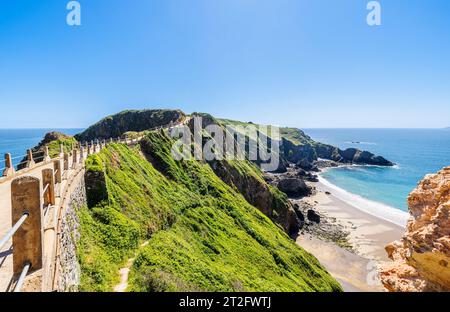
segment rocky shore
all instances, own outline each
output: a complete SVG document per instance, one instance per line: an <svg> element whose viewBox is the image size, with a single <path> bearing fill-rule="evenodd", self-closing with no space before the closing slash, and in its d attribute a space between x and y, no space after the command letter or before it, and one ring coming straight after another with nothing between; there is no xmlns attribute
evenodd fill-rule
<svg viewBox="0 0 450 312"><path fill-rule="evenodd" d="M308 164L304 163L297 165L290 165L285 173L266 173L265 178L268 183L276 187L287 195L293 206L300 223L299 232L292 236L296 237L309 234L321 240L331 242L350 251L354 249L348 241L349 229L340 223L337 219L317 210L317 201L311 201L318 193L316 185L319 181L317 175L320 171L317 165L312 163ZM324 162L320 162L320 166L324 169Z"/></svg>
<svg viewBox="0 0 450 312"><path fill-rule="evenodd" d="M319 160L311 163L304 162L289 165L285 173L265 173L265 180L272 185L276 186L288 196L300 221L300 229L296 235L291 235L301 247L312 253L343 286L345 291L386 291L379 279L378 268L386 264L389 260L384 248L389 242L402 236L403 228L387 221L369 214L339 199L334 190L330 189L319 181L320 171L330 167L342 166L344 164L329 160Z"/></svg>

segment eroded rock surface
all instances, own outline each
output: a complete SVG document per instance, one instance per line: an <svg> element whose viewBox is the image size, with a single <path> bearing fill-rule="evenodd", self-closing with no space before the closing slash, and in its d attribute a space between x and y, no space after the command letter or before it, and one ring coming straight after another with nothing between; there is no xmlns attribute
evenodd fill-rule
<svg viewBox="0 0 450 312"><path fill-rule="evenodd" d="M387 253L394 262L382 268L381 273L381 278L384 285L389 291L450 291L450 170L449 166L436 174L428 175L410 195L408 201L411 217L408 223L406 232L402 240L391 243L386 248Z"/></svg>

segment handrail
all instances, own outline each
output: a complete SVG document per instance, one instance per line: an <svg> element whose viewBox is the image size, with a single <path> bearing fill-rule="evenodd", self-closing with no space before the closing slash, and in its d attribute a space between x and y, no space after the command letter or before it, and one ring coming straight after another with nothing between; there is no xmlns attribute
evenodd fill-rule
<svg viewBox="0 0 450 312"><path fill-rule="evenodd" d="M11 158L11 160L13 160L26 157L29 155L23 155L21 156L16 156Z"/></svg>
<svg viewBox="0 0 450 312"><path fill-rule="evenodd" d="M0 242L0 248L1 250L8 241L16 232L27 218L29 217L29 213L24 213L22 216L12 228L8 231L6 235Z"/></svg>
<svg viewBox="0 0 450 312"><path fill-rule="evenodd" d="M47 183L43 189L42 193L44 194L44 192L45 194L48 189L50 185L50 183Z"/></svg>
<svg viewBox="0 0 450 312"><path fill-rule="evenodd" d="M24 266L24 267L17 282L15 287L14 292L21 292L22 287L29 270L31 267L31 263L27 262Z"/></svg>

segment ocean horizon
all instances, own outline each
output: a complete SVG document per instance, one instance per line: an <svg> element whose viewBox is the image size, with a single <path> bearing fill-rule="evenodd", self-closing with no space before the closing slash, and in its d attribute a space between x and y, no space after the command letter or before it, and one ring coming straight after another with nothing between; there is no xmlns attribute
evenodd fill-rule
<svg viewBox="0 0 450 312"><path fill-rule="evenodd" d="M409 194L427 174L434 173L450 165L450 131L446 129L304 129L307 134L317 141L337 146L344 150L351 147L369 151L377 155L382 156L395 163L395 167L359 166L345 166L337 168L331 168L320 174L322 178L339 189L354 195L355 206L361 206L359 199L368 200L362 205L371 206L372 213L386 217L388 208L398 209L404 212L408 212L407 199ZM347 202L352 199L347 195ZM390 221L394 221L389 217Z"/></svg>
<svg viewBox="0 0 450 312"><path fill-rule="evenodd" d="M47 132L56 131L69 135L74 135L84 130L80 128L69 128L65 129L61 128L53 129L55 128L24 128L22 129L18 128L16 129L0 129L0 154L3 158L0 158L0 172L4 169L5 165L3 155L10 152L14 166L21 162L26 153L27 150L32 148L38 144L44 137Z"/></svg>

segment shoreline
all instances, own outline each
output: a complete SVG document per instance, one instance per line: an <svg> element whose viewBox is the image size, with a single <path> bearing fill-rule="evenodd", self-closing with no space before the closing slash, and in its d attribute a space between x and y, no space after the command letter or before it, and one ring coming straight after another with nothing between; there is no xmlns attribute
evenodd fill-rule
<svg viewBox="0 0 450 312"><path fill-rule="evenodd" d="M350 292L357 291L385 291L378 280L378 267L384 263L392 261L387 257L385 246L394 241L401 239L406 228L381 216L372 214L359 206L365 202L352 203L350 197L344 200L340 189L327 182L323 183L324 179L320 177L318 182L308 183L317 190L314 194L299 200L292 201L301 205L310 207L320 215L324 223L333 226L342 228L347 234L347 240L352 249L341 247L337 242L324 239L307 230L301 231L296 240L297 244L315 256L335 278L339 280L346 291ZM315 226L320 228L320 224Z"/></svg>
<svg viewBox="0 0 450 312"><path fill-rule="evenodd" d="M321 171L318 175L320 186L327 189L327 191L332 192L337 198L358 209L372 216L394 224L405 229L409 218L409 213L383 203L368 199L356 194L350 192L332 183L323 177Z"/></svg>

